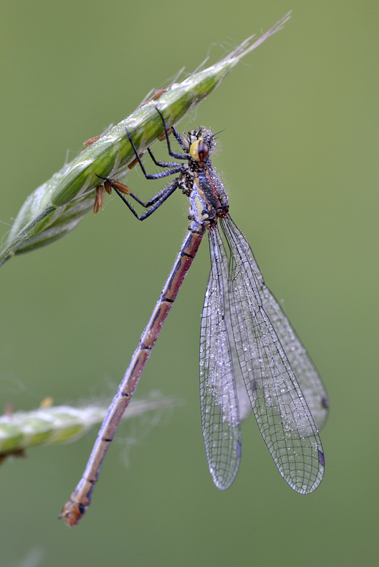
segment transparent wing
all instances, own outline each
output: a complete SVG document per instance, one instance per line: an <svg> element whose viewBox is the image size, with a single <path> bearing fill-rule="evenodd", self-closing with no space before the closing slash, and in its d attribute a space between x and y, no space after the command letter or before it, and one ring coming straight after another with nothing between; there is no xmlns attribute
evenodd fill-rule
<svg viewBox="0 0 379 567"><path fill-rule="evenodd" d="M230 218L229 224L234 234L235 240L240 242L240 246L246 255L256 280L259 293L263 307L274 328L294 373L318 429L321 430L325 425L328 415L329 402L327 392L319 374L314 364L297 334L278 302L265 284L264 279L249 245L241 231Z"/></svg>
<svg viewBox="0 0 379 567"><path fill-rule="evenodd" d="M248 243L229 217L220 221L230 250L229 274L230 278L230 295L229 299L234 340L244 381L260 431L278 469L285 480L297 492L304 494L314 491L322 480L325 464L323 450L317 428L282 345L266 310L266 303L271 314L276 312L266 300L262 300L262 279ZM285 337L290 348L290 340ZM275 301L270 293L270 300Z"/></svg>
<svg viewBox="0 0 379 567"><path fill-rule="evenodd" d="M200 349L200 393L202 430L209 469L215 484L219 489L226 489L231 485L237 473L241 455L241 436L239 411L237 393L232 360L231 348L228 335L228 325L231 330L230 314L226 304L228 289L228 262L223 243L217 227L213 230L208 232L210 249L211 269L206 291L201 322Z"/></svg>

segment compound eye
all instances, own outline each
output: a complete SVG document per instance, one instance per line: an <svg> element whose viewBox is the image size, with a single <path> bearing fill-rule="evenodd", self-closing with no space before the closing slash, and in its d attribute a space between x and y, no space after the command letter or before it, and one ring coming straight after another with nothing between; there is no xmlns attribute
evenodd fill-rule
<svg viewBox="0 0 379 567"><path fill-rule="evenodd" d="M209 147L207 143L202 139L200 139L191 144L190 151L191 157L197 161L202 162L204 162L207 158L209 154Z"/></svg>
<svg viewBox="0 0 379 567"><path fill-rule="evenodd" d="M209 154L209 147L207 143L202 140L200 140L198 146L198 153L199 157L202 162L206 160Z"/></svg>

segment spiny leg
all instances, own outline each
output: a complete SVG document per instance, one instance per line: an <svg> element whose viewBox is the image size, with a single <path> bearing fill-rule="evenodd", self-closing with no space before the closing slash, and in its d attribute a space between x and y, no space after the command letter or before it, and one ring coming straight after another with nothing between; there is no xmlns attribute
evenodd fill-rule
<svg viewBox="0 0 379 567"><path fill-rule="evenodd" d="M149 147L147 150L154 164L160 167L172 167L182 165L175 162L164 162L156 160L155 157Z"/></svg>
<svg viewBox="0 0 379 567"><path fill-rule="evenodd" d="M115 191L124 202L132 213L138 220L143 221L156 211L173 193L177 188L179 184L177 179L174 179L173 182L164 189L156 196L151 200L155 202L152 207L144 214L140 216L138 215L132 206L125 198L121 192L110 182ZM136 197L130 193L133 198L142 205L144 204ZM155 199L159 196L158 200Z"/></svg>
<svg viewBox="0 0 379 567"><path fill-rule="evenodd" d="M127 135L130 142L143 172L146 179L158 179L166 177L183 171L183 165L179 164L173 164L177 166L167 171L154 174L147 174L144 166L129 132L126 130Z"/></svg>
<svg viewBox="0 0 379 567"><path fill-rule="evenodd" d="M187 148L184 144L181 136L177 130L173 127L171 129L177 141L183 150L187 153L188 153L188 149ZM187 158L188 160L188 155Z"/></svg>
<svg viewBox="0 0 379 567"><path fill-rule="evenodd" d="M190 156L187 149L183 145L183 143L180 136L174 127L172 127L172 131L175 137L182 148L184 150L188 153L186 154L180 154L171 150L170 140L169 139L169 135L166 122L164 117L160 110L156 107L155 107L162 120L165 132L168 150L169 155L177 159L189 160Z"/></svg>
<svg viewBox="0 0 379 567"><path fill-rule="evenodd" d="M156 203L162 196L166 194L167 190L170 186L166 187L157 193L153 198L146 202L142 202L138 197L131 192L127 186L120 182L109 178L103 177L98 176L100 175L94 174L100 179L104 180L104 186L109 195L112 191L112 187L121 193L128 195L145 208L148 208ZM97 189L104 187L101 184Z"/></svg>
<svg viewBox="0 0 379 567"><path fill-rule="evenodd" d="M117 193L138 220L144 220L150 216L174 191L178 185L177 181L165 188L147 202L142 202L137 196L130 192L129 188L125 185L115 180L100 176L96 174L99 179L105 180L104 187L110 195L112 186ZM142 154L139 155L132 138L127 129L126 131L127 135L136 156L135 161L139 163L146 179L160 179L174 174L183 172L185 165L172 162L164 162L157 160L149 147L147 150L154 164L160 167L165 167L172 168L167 171L149 175L147 174L141 159ZM157 107L156 109L161 117L164 127L169 154L180 159L189 159L189 155L176 154L171 151L168 129L164 117ZM139 216L129 202L123 196L123 194L128 194L137 202L145 208L152 207L148 212L143 215ZM103 206L103 186L99 185L96 189L96 194L94 206L94 213L98 212L99 208ZM182 148L186 151L188 151L184 146L180 136L173 126L171 129Z"/></svg>

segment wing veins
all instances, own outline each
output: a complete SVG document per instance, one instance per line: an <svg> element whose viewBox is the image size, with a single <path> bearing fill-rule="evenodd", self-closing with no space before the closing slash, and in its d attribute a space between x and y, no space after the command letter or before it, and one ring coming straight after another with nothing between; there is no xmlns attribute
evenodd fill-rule
<svg viewBox="0 0 379 567"><path fill-rule="evenodd" d="M241 436L239 410L227 321L227 283L228 267L226 254L222 240L217 228L209 232L209 240L211 260L211 269L204 301L201 324L200 351L200 393L202 424L202 429L209 469L217 488L226 489L231 485L237 473L239 465L241 452Z"/></svg>
<svg viewBox="0 0 379 567"><path fill-rule="evenodd" d="M260 288L264 283L262 276L251 260L250 247L230 218L220 220L230 251L229 274L231 284L229 291L233 333L239 360L246 387L259 428L271 455L281 474L292 488L301 493L308 493L314 491L321 481L324 472L322 446L315 423L279 338L272 324L263 304Z"/></svg>

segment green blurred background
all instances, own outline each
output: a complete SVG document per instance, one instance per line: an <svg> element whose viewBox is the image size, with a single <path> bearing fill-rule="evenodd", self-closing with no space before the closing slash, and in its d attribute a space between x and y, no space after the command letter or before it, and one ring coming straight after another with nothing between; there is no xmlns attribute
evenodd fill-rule
<svg viewBox="0 0 379 567"><path fill-rule="evenodd" d="M206 101L179 124L180 131L202 124L224 131L220 136L221 151L213 159L228 186L232 215L250 242L269 285L286 310L320 370L331 398L331 415L322 436L327 461L325 481L310 497L297 495L281 479L261 439L252 417L243 426L243 461L235 484L223 494L213 486L206 464L200 428L198 389L198 348L200 315L209 266L207 243L203 245L164 328L138 387L139 399L155 389L184 401L184 405L164 414L160 424L149 433L151 416L123 425L107 457L90 509L79 526L72 531L55 519L81 476L96 432L72 445L31 449L26 460L7 461L0 469L0 566L97 566L110 565L156 566L263 565L268 566L377 565L378 537L378 260L378 94L379 4L370 0L300 1L148 1L86 0L61 2L15 0L1 3L0 41L1 85L1 234L5 234L27 195L62 166L68 149L72 158L82 147L82 142L131 113L150 89L165 86L183 65L189 73L210 53L212 63L252 33L267 29L292 8L293 16L283 30L247 57ZM115 197L108 198L104 211L87 217L72 234L53 245L9 261L0 271L0 406L11 400L17 409L32 409L48 394L59 404L112 396L124 372L179 249L188 224L186 199L178 193L149 222L137 223ZM127 180L141 199L150 196L164 184L148 184L135 169ZM131 446L129 465L125 466L125 451Z"/></svg>

